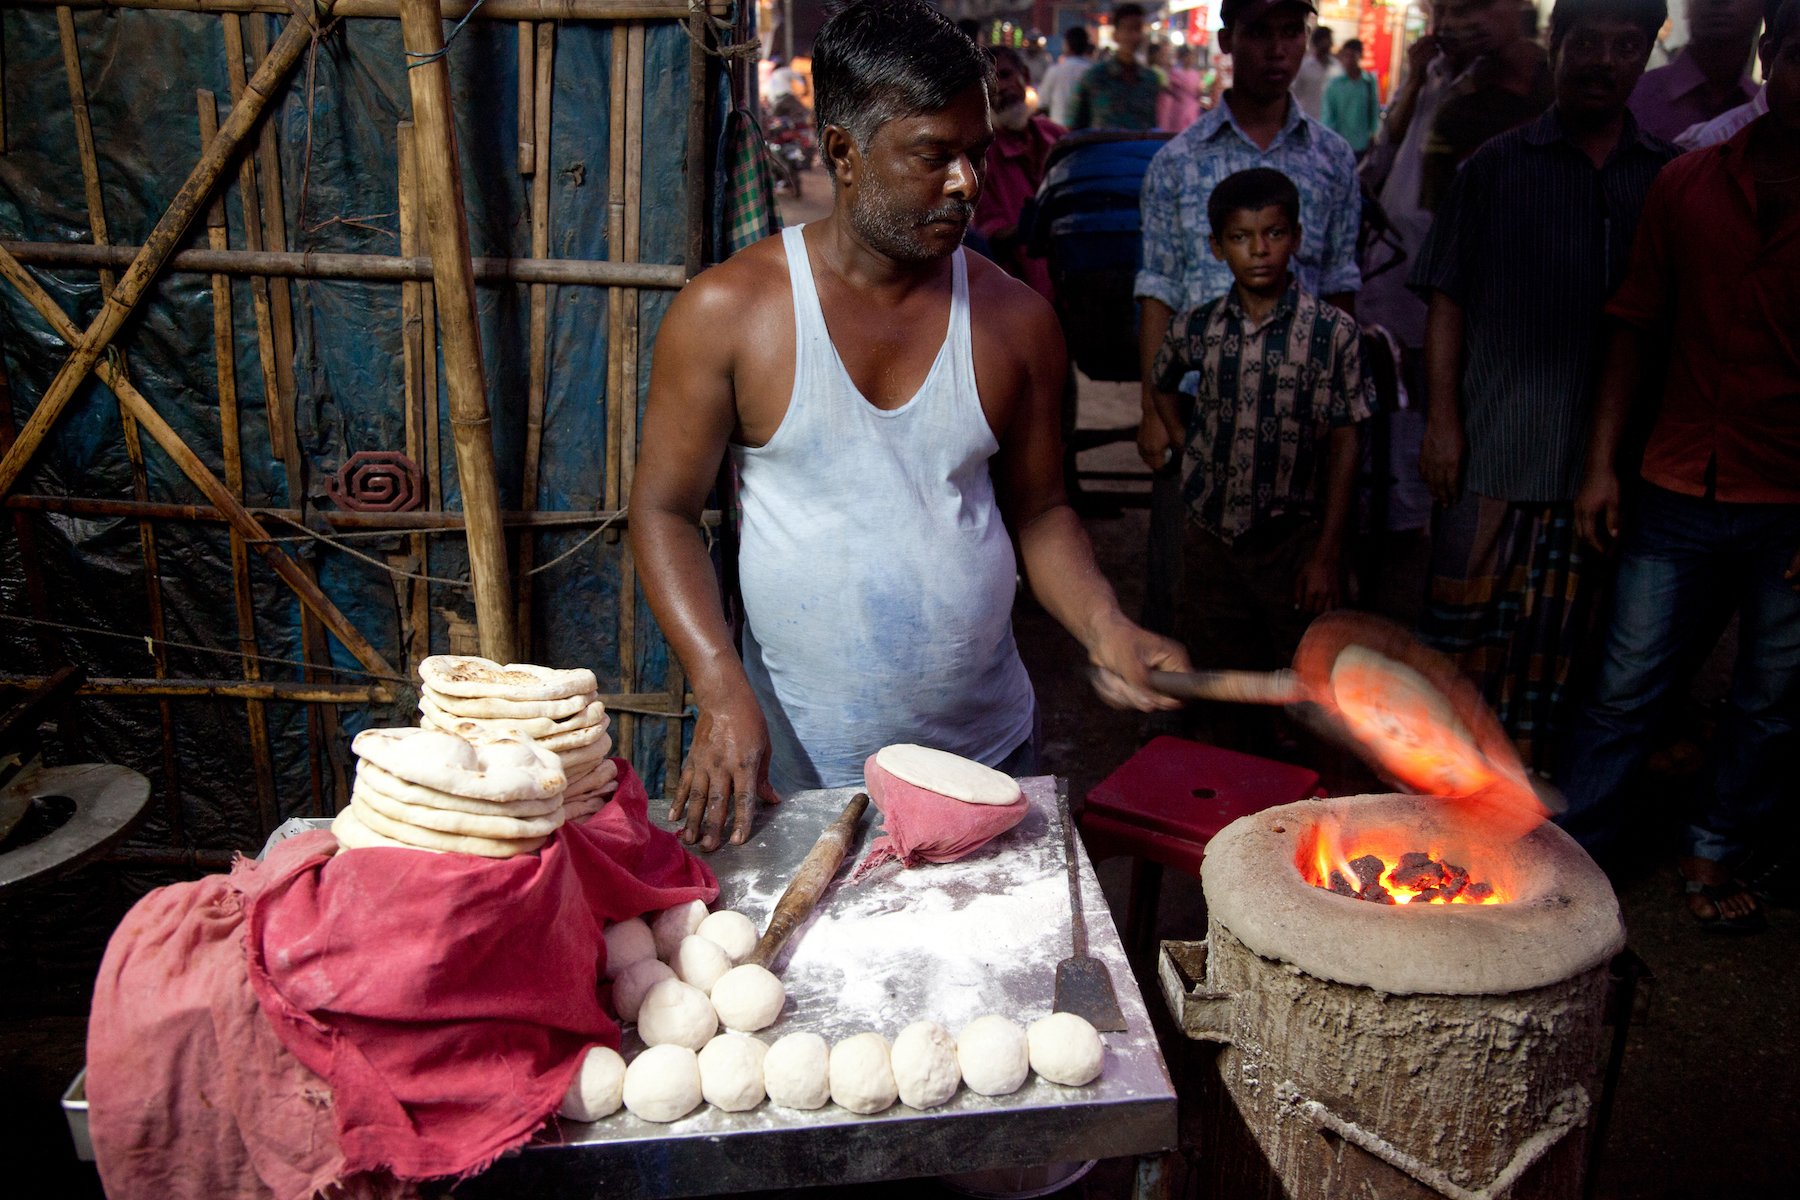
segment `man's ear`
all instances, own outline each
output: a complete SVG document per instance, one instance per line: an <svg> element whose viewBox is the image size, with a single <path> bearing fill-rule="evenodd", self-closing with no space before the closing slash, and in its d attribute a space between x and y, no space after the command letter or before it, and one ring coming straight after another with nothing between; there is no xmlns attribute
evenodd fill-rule
<svg viewBox="0 0 1800 1200"><path fill-rule="evenodd" d="M826 165L838 183L843 184L852 181L861 156L852 136L840 126L828 125L822 132L820 140L821 151Z"/></svg>
<svg viewBox="0 0 1800 1200"><path fill-rule="evenodd" d="M1217 35L1220 52L1226 54L1232 54L1233 29L1228 27L1219 30Z"/></svg>
<svg viewBox="0 0 1800 1200"><path fill-rule="evenodd" d="M1224 261L1225 257L1220 240L1216 234L1209 233L1208 238L1208 243L1211 253L1215 260L1220 261Z"/></svg>

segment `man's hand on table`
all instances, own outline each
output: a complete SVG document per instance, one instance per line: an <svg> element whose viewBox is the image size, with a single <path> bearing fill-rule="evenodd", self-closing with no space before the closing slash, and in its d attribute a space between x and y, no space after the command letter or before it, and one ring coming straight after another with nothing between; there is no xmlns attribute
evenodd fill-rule
<svg viewBox="0 0 1800 1200"><path fill-rule="evenodd" d="M1121 615L1107 623L1089 645L1090 660L1096 669L1093 676L1096 689L1102 699L1112 707L1147 711L1170 710L1181 707L1181 702L1157 692L1150 687L1148 676L1152 670L1188 673L1191 667L1185 648L1175 641L1144 629Z"/></svg>
<svg viewBox="0 0 1800 1200"><path fill-rule="evenodd" d="M719 847L728 811L734 815L730 844L742 844L750 836L757 800L777 805L781 798L768 782L770 748L766 722L753 696L747 693L722 704L702 705L689 753L684 763L668 817L669 821L686 821L680 839L709 852Z"/></svg>

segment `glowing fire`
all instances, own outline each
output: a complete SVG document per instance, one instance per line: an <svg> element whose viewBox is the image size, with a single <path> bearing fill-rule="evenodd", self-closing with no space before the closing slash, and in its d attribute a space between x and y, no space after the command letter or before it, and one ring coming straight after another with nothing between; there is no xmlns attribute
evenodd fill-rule
<svg viewBox="0 0 1800 1200"><path fill-rule="evenodd" d="M1416 835L1403 831L1369 831L1346 838L1335 823L1322 821L1302 840L1297 865L1308 884L1348 896L1381 903L1405 904L1416 903L1501 904L1512 899L1509 891L1489 881L1473 879L1466 869L1446 859L1454 854L1432 844L1417 850Z"/></svg>

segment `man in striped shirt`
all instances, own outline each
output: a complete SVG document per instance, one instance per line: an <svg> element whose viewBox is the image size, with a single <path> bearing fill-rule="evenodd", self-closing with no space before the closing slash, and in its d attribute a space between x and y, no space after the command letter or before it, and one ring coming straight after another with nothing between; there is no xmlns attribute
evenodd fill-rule
<svg viewBox="0 0 1800 1200"><path fill-rule="evenodd" d="M1440 507L1435 527L1430 592L1420 630L1425 640L1454 657L1479 686L1529 765L1548 770L1557 725L1564 715L1571 657L1593 626L1592 586L1582 586L1583 558L1571 519L1591 412L1601 310L1621 279L1647 191L1676 148L1640 130L1625 106L1665 16L1664 0L1558 0L1551 31L1556 102L1542 118L1489 141L1455 174L1409 282L1428 302L1426 357L1428 408L1420 471Z"/></svg>

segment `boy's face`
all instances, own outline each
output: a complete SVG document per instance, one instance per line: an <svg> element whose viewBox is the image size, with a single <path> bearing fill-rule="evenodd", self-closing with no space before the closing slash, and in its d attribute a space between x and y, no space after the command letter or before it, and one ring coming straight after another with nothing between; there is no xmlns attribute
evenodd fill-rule
<svg viewBox="0 0 1800 1200"><path fill-rule="evenodd" d="M1239 285L1246 290L1264 294L1285 288L1288 264L1300 235L1299 223L1290 220L1279 206L1271 206L1258 210L1235 210L1226 217L1222 229L1213 231L1209 240L1213 256L1228 265Z"/></svg>

